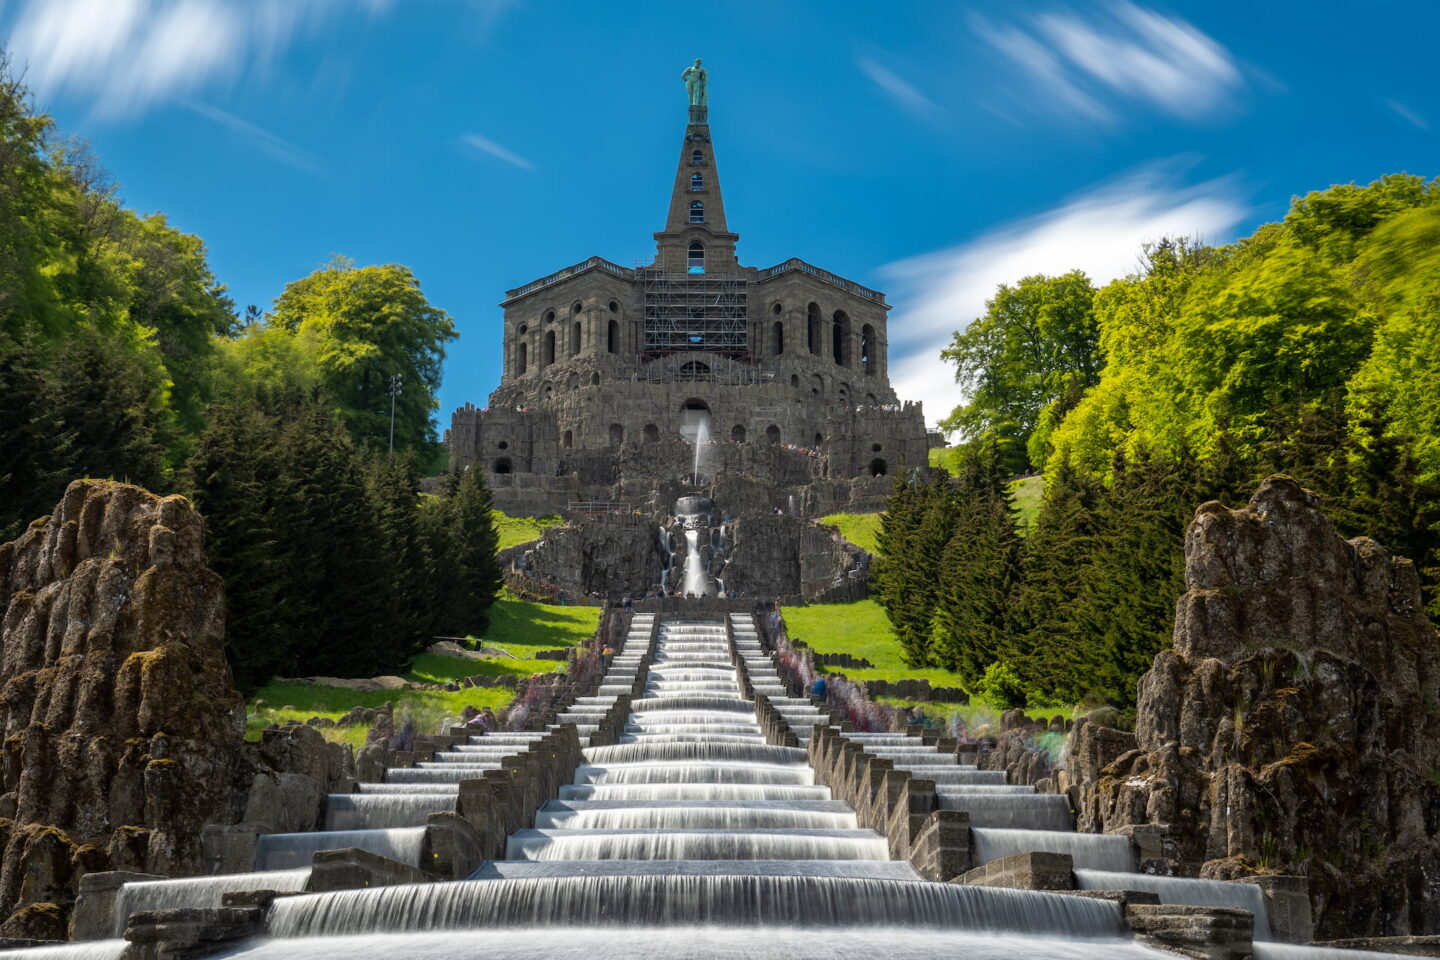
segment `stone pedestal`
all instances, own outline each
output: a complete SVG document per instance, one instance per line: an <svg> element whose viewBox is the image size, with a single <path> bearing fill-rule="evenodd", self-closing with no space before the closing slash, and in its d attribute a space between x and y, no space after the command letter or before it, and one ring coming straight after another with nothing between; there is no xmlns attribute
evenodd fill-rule
<svg viewBox="0 0 1440 960"><path fill-rule="evenodd" d="M209 824L202 828L201 835L202 854L207 874L215 875L246 872L254 869L255 857L258 836L273 831L265 824L247 822L234 825Z"/></svg>
<svg viewBox="0 0 1440 960"><path fill-rule="evenodd" d="M1314 937L1314 924L1308 882L1303 876L1255 876L1240 879L1234 882L1254 883L1264 891L1268 918L1272 935L1277 940L1290 943L1310 943Z"/></svg>

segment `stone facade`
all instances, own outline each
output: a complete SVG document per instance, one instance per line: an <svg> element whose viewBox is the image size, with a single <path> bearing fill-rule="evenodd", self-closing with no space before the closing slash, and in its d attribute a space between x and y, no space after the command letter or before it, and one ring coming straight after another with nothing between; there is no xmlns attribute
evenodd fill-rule
<svg viewBox="0 0 1440 960"><path fill-rule="evenodd" d="M795 258L765 269L739 265L726 220L705 107L692 107L684 137L665 231L657 232L655 261L632 269L595 257L508 292L503 302L503 378L484 409L468 405L455 411L447 435L452 469L485 469L498 507L512 514L556 513L579 501L623 501L637 506L655 498L655 483L694 475L694 441L700 420L707 423L702 478L741 472L772 486L782 509L877 509L876 485L869 480L926 465L929 442L919 404L899 403L888 379L885 296Z"/></svg>

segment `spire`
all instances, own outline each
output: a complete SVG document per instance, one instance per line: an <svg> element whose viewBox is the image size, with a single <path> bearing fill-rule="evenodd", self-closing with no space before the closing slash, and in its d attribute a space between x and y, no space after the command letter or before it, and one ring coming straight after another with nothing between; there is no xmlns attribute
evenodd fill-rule
<svg viewBox="0 0 1440 960"><path fill-rule="evenodd" d="M669 207L665 231L654 234L657 241L657 263L668 272L688 272L698 263L691 252L692 244L699 243L703 248L703 267L706 272L735 270L735 244L739 235L728 232L723 201L708 121L708 107L704 102L691 105Z"/></svg>

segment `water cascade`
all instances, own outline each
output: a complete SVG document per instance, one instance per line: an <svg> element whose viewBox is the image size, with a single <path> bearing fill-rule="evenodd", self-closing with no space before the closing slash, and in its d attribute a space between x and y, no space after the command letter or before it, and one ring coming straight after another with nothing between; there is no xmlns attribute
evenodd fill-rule
<svg viewBox="0 0 1440 960"><path fill-rule="evenodd" d="M638 614L596 697L580 697L556 719L577 726L585 750L572 782L536 811L534 826L511 834L505 860L484 863L469 879L280 897L270 910L271 940L237 946L227 956L252 960L353 960L397 956L427 960L582 957L782 958L964 957L970 960L1156 960L1164 956L1129 940L1115 902L1032 891L925 881L908 862L890 860L886 838L858 825L857 814L816 781L804 750L767 743L732 664L740 659L755 690L764 693L802 741L830 718L807 699L788 696L749 616L663 623L644 685L615 744L588 746L588 738L619 692L626 692L639 674L653 616ZM1138 876L1127 837L1074 834L1061 798L1036 794L902 733L842 733L866 750L935 783L943 806L969 811L977 863L1032 849L1071 853L1083 886L1154 890L1170 901L1261 907L1256 886ZM330 799L329 832L262 837L256 867L304 861L312 850L359 845L414 864L420 855L425 814L453 807L458 782L494 768L505 753L524 750L539 733L478 736L418 767L388 770L385 782ZM128 886L129 903L151 903L152 887L177 897L185 880ZM1260 960L1330 960L1320 955L1265 947ZM94 960L116 957L96 943Z"/></svg>

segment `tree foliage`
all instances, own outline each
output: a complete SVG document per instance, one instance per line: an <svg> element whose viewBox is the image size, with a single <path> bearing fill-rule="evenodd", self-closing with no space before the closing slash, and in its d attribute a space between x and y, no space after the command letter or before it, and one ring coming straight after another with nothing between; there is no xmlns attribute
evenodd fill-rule
<svg viewBox="0 0 1440 960"><path fill-rule="evenodd" d="M124 207L115 188L83 143L61 138L0 61L0 410L0 540L9 540L52 507L69 481L84 476L115 477L158 491L191 493L207 520L209 562L227 581L229 654L240 682L248 688L283 673L370 674L398 669L438 631L464 633L482 629L499 580L488 494L478 473L439 497L421 499L417 461L431 455L443 347L456 334L448 315L426 302L413 275L401 266L359 267L339 259L284 289L268 319L252 306L242 321L208 264L204 242L173 227L162 214L140 215ZM390 379L402 379L396 411L397 456L387 457Z"/></svg>
<svg viewBox="0 0 1440 960"><path fill-rule="evenodd" d="M1342 185L1297 198L1285 219L1221 249L1170 239L1143 248L1142 268L1087 297L1079 273L1060 278L1030 277L999 291L986 310L946 351L972 396L949 420L968 440L954 455L964 467L942 498L930 484L897 486L881 549L901 551L879 563L878 591L908 648L962 672L971 689L1001 703L1134 702L1136 680L1170 638L1175 600L1183 588L1183 531L1196 505L1210 499L1241 503L1265 475L1284 471L1315 491L1344 536L1367 535L1418 564L1428 612L1440 615L1440 257L1440 183L1398 173L1364 186ZM1023 542L1005 524L1003 443L1028 434L1031 465L1045 467L1045 499ZM926 497L943 499L953 534L937 557L921 505ZM1090 336L1064 340L1055 330L1083 331L1092 322ZM1087 366L1060 363L1080 356L1093 343ZM988 467L999 462L995 480L976 483ZM1042 317L1065 318L1046 329ZM934 611L926 633L922 610Z"/></svg>

